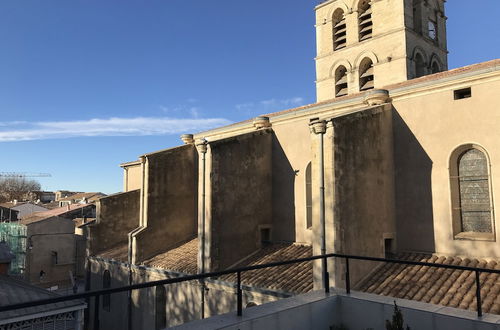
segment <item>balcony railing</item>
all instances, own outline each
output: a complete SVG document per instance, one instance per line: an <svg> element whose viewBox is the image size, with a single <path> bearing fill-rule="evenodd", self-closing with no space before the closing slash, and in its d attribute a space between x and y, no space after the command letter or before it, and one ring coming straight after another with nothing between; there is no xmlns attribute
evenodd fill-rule
<svg viewBox="0 0 500 330"><path fill-rule="evenodd" d="M350 285L349 260L359 260L381 262L408 265L430 267L475 272L475 281L477 308L477 314L479 318L483 315L482 310L480 279L480 273L500 274L500 270L432 263L406 260L348 255L332 253L323 255L258 265L230 269L222 271L193 275L189 275L176 278L140 283L121 287L89 291L83 293L15 304L12 305L0 306L0 312L9 311L17 309L73 300L95 298L94 302L95 306L94 315L94 329L99 330L99 301L101 296L122 292L126 292L134 290L195 280L202 280L213 277L217 277L229 274L237 274L236 292L237 296L237 315L242 316L242 303L243 299L241 278L241 274L245 272L260 269L276 267L293 264L318 260L327 260L331 258L337 258L345 260L345 289L347 294L350 294ZM325 292L329 292L328 274L325 269L323 275Z"/></svg>

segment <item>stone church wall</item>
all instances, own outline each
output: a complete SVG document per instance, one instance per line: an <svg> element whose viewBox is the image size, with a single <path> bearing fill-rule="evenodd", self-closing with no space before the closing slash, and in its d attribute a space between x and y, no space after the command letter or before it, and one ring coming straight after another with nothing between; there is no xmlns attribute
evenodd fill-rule
<svg viewBox="0 0 500 330"><path fill-rule="evenodd" d="M140 190L134 190L124 193L120 193L101 198L96 203L97 223L90 226L90 255L110 248L120 243L127 241L129 232L136 228L139 224L140 194Z"/></svg>
<svg viewBox="0 0 500 330"><path fill-rule="evenodd" d="M394 107L394 127L396 183L397 196L396 201L399 247L403 250L434 252L450 255L472 255L476 257L500 257L500 247L496 240L475 238L463 239L455 237L450 175L450 162L453 151L466 144L476 144L486 152L490 166L491 206L494 210L492 215L494 232L499 229L498 214L500 183L497 169L500 162L500 131L497 126L500 119L498 105L493 101L498 99L499 79L495 81L478 80L462 82L458 81L450 86L436 86L423 92L406 94L404 89L391 91ZM471 97L455 100L454 91L466 87L471 87Z"/></svg>
<svg viewBox="0 0 500 330"><path fill-rule="evenodd" d="M169 247L194 237L197 231L197 179L198 155L194 146L190 145L186 145L146 155L146 179L143 209L143 219L141 224L144 228L135 235L135 259L137 263L153 256Z"/></svg>
<svg viewBox="0 0 500 330"><path fill-rule="evenodd" d="M272 162L272 140L273 136L271 130L262 130L217 141L210 143L211 155L211 207L210 205L212 236L211 248L212 260L212 270L225 269L257 250L260 246L260 226L270 226L272 222Z"/></svg>
<svg viewBox="0 0 500 330"><path fill-rule="evenodd" d="M387 248L394 248L395 241L394 206L393 142L392 129L392 115L391 106L387 104L349 115L333 119L334 170L334 182L326 183L334 186L334 219L336 236L339 252L347 254L366 256L384 257ZM351 283L356 283L373 269L374 264L366 261L353 261L350 264ZM343 273L338 268L336 278L343 277ZM391 240L385 245L385 239ZM329 244L336 243L329 240Z"/></svg>

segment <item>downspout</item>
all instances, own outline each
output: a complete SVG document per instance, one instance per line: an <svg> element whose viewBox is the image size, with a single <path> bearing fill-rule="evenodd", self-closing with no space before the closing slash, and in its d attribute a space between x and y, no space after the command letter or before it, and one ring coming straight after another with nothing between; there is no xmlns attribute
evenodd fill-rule
<svg viewBox="0 0 500 330"><path fill-rule="evenodd" d="M205 246L206 236L205 232L206 226L205 207L206 201L206 164L207 142L205 139L201 139L197 144L197 146L202 155L202 171L201 204L201 260L200 273L203 274L206 272L205 261ZM204 319L205 317L205 281L203 278L201 281L201 318Z"/></svg>
<svg viewBox="0 0 500 330"><path fill-rule="evenodd" d="M132 285L133 283L132 263L133 255L133 238L134 234L142 230L143 226L141 219L140 221L139 227L128 233L128 253L127 257L128 263L128 285ZM132 329L132 292L130 289L127 293L127 328L128 330ZM140 202L142 206L144 204L145 186L145 168L146 158L147 157L143 156L139 159L141 160L142 174L142 181L141 185ZM143 206L140 209L140 220L143 216Z"/></svg>
<svg viewBox="0 0 500 330"><path fill-rule="evenodd" d="M133 254L132 256L133 240L133 235L143 227L138 227L128 234L128 259L127 257L128 263L128 286L133 284L132 264L132 260ZM127 329L132 329L132 291L130 290L128 291L127 292Z"/></svg>
<svg viewBox="0 0 500 330"><path fill-rule="evenodd" d="M321 251L321 255L326 255L326 235L325 212L325 197L324 162L324 135L326 132L326 122L317 120L311 123L312 124L314 133L319 136L319 186L319 211L320 229ZM327 266L327 259L322 257L322 275L323 285L325 292L329 292L329 276Z"/></svg>

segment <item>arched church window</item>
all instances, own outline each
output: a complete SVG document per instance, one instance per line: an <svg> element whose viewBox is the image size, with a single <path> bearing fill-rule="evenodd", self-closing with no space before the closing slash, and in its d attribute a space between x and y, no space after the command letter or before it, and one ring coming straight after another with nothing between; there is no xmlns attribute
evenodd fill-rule
<svg viewBox="0 0 500 330"><path fill-rule="evenodd" d="M348 83L347 70L344 66L340 66L336 69L335 74L335 96L338 97L344 96L348 94Z"/></svg>
<svg viewBox="0 0 500 330"><path fill-rule="evenodd" d="M425 62L422 55L420 53L416 53L415 56L414 60L415 68L415 73L416 79L425 75Z"/></svg>
<svg viewBox="0 0 500 330"><path fill-rule="evenodd" d="M450 162L450 175L452 195L454 230L455 235L465 234L465 238L472 234L478 234L482 237L492 236L494 231L493 224L493 212L491 200L491 193L489 165L487 155L480 147L473 145L465 145L457 149L452 155Z"/></svg>
<svg viewBox="0 0 500 330"><path fill-rule="evenodd" d="M434 61L432 64L431 68L432 74L441 72L441 70L440 65L436 62L438 61Z"/></svg>
<svg viewBox="0 0 500 330"><path fill-rule="evenodd" d="M155 329L162 329L166 328L166 291L164 286L163 285L159 285L155 287Z"/></svg>
<svg viewBox="0 0 500 330"><path fill-rule="evenodd" d="M372 36L373 25L372 20L372 15L371 0L362 0L359 2L358 11L359 37L359 41L363 41L371 38Z"/></svg>
<svg viewBox="0 0 500 330"><path fill-rule="evenodd" d="M373 89L374 87L374 74L373 63L371 59L369 58L364 58L359 67L359 81L360 91L364 91L366 90Z"/></svg>
<svg viewBox="0 0 500 330"><path fill-rule="evenodd" d="M105 270L103 274L103 286L102 284L103 289L107 289L111 287L111 278L109 270ZM111 303L110 294L106 294L102 296L102 305L104 310L109 312L110 311Z"/></svg>
<svg viewBox="0 0 500 330"><path fill-rule="evenodd" d="M305 175L305 184L306 206L306 226L308 229L312 228L312 216L313 218L312 209L312 175L311 162L309 162L306 168Z"/></svg>
<svg viewBox="0 0 500 330"><path fill-rule="evenodd" d="M339 50L346 47L346 24L344 12L343 10L339 8L334 13L332 18L333 28L333 41L334 45L333 50Z"/></svg>

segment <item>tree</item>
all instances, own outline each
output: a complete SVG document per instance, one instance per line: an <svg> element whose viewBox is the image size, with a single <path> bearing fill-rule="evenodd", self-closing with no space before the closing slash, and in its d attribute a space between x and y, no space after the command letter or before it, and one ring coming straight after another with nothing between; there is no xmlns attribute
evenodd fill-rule
<svg viewBox="0 0 500 330"><path fill-rule="evenodd" d="M29 179L29 180L24 177L10 177L8 178L0 178L0 202L6 202L14 200L25 200L30 198L29 192L34 191L41 191L41 186L39 182L35 180Z"/></svg>
<svg viewBox="0 0 500 330"><path fill-rule="evenodd" d="M394 313L392 318L392 322L388 320L386 320L386 329L389 330L405 330L404 325L403 315L401 311L394 300ZM407 325L406 330L410 330L410 329L409 325L408 327Z"/></svg>

